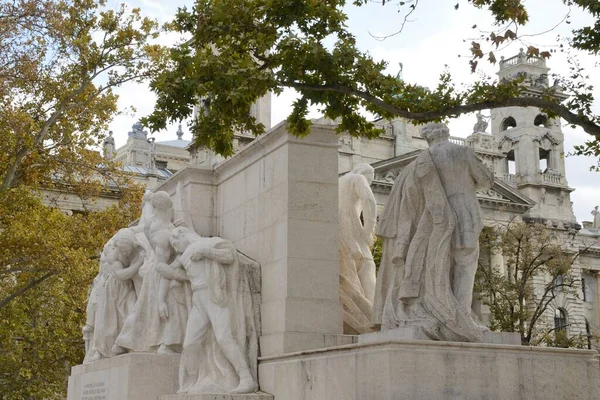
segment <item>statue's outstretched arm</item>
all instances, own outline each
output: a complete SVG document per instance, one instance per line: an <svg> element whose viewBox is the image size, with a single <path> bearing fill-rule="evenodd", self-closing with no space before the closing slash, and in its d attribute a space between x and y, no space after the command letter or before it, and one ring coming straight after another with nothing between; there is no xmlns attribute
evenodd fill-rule
<svg viewBox="0 0 600 400"><path fill-rule="evenodd" d="M208 258L213 260L221 264L232 264L235 260L235 248L228 242L223 242L218 244L213 248L201 248L195 251L191 258L194 261L198 261L203 258Z"/></svg>
<svg viewBox="0 0 600 400"><path fill-rule="evenodd" d="M165 263L160 263L157 265L157 269L160 275L168 280L189 281L189 277L185 271L179 257L177 257L172 263L168 265Z"/></svg>

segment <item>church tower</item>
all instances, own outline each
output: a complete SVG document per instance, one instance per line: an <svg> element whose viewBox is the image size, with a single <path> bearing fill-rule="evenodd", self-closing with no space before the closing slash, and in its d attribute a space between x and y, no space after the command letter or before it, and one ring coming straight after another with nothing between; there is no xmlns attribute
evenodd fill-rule
<svg viewBox="0 0 600 400"><path fill-rule="evenodd" d="M529 217L562 222L576 222L570 200L570 194L574 189L569 188L565 177L564 138L559 118L549 119L539 108L529 107L507 107L491 110L491 130L504 157L499 167L505 182L517 188L525 195L538 203L528 213ZM517 56L500 60L500 69L498 73L500 81L522 78L527 96L541 96L549 89L548 76L549 69L543 58L527 56L522 48ZM555 97L562 99L567 98L556 83L553 87Z"/></svg>

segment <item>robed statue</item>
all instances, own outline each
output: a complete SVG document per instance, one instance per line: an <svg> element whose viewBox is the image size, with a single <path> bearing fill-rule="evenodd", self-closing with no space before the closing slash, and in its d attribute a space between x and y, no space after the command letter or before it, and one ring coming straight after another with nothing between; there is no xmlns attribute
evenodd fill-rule
<svg viewBox="0 0 600 400"><path fill-rule="evenodd" d="M478 237L483 227L481 212L476 195L476 190L490 188L493 182L493 174L477 157L471 148L449 142L449 130L445 124L429 123L422 128L422 136L428 141L429 149L425 150L397 177L379 223L376 234L384 240L383 255L378 275L373 314L373 322L383 330L401 327L417 327L433 340L465 341L480 342L483 334L487 329L476 321L471 312L473 288L479 253Z"/></svg>

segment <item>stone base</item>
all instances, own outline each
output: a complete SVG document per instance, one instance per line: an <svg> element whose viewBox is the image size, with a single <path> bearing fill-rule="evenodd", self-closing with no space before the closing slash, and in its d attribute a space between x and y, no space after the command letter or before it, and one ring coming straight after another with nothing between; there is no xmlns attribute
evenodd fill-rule
<svg viewBox="0 0 600 400"><path fill-rule="evenodd" d="M245 394L191 394L169 395L161 396L159 400L273 400L274 396L267 393L261 392L255 392L257 393Z"/></svg>
<svg viewBox="0 0 600 400"><path fill-rule="evenodd" d="M431 339L424 333L422 329L417 326L407 326L388 330L370 333L362 334L358 336L358 343L364 343L362 344L385 342L397 340L424 340L431 341ZM495 344L520 345L521 341L520 334L512 332L497 332L489 331L484 333L482 343Z"/></svg>
<svg viewBox="0 0 600 400"><path fill-rule="evenodd" d="M333 400L362 400L367 399L388 400L457 399L463 400L498 399L558 400L569 399L594 400L600 399L600 370L597 351L584 350L450 342L394 340L385 343L357 344L260 358L259 373L261 389L274 395L275 399L296 400L322 399Z"/></svg>
<svg viewBox="0 0 600 400"><path fill-rule="evenodd" d="M173 394L177 392L178 386L179 354L130 353L110 358L72 367L68 383L68 393L67 400L157 400L160 395Z"/></svg>

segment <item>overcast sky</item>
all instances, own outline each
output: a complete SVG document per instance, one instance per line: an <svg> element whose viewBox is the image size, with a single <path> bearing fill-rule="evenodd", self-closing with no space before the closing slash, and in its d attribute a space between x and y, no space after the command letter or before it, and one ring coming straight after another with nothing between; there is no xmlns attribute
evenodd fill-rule
<svg viewBox="0 0 600 400"><path fill-rule="evenodd" d="M361 8L348 5L349 27L356 36L360 48L369 52L375 59L389 61L388 72L395 75L398 70L398 62L404 63L404 81L434 88L441 73L447 65L456 82L468 84L478 79L478 74L471 74L468 63L470 43L473 39L480 40L481 30L490 31L491 19L487 12L476 9L463 0L429 0L420 2L401 33L380 41L375 38L392 34L399 29L404 19L405 10L398 12L397 0L382 6L380 0ZM530 25L518 32L531 44L544 49L557 48L557 35L567 36L570 29L591 21L590 17L572 8L570 15L571 25L563 23L555 27L570 12L561 0L528 0L526 4L530 13ZM590 220L590 213L595 205L600 205L600 173L590 172L589 167L596 163L594 159L579 157L566 157L567 178L569 186L576 189L571 195L578 221ZM121 109L134 106L136 110L116 117L110 126L114 133L117 147L125 144L131 125L138 119L149 114L153 108L155 97L146 85L130 83L116 90L119 95L119 105ZM134 0L126 3L141 8L143 14L163 22L170 20L178 7L194 4L189 0L166 2L151 0ZM289 114L295 93L289 89L272 101L272 125L276 125ZM450 121L449 126L453 136L467 137L471 132L475 119L472 114ZM574 145L581 144L591 137L579 128L573 129L564 125L565 149L568 153ZM547 62L552 74L567 75L569 63L565 54L557 52ZM591 73L598 58L584 54L577 54L581 64ZM515 43L497 52L497 59L503 54L506 58L516 55L523 43ZM168 130L155 135L158 141L175 139L177 127L172 125ZM480 60L479 72L493 77L498 67ZM590 82L595 86L595 98L600 97L600 74L596 73ZM165 44L172 44L177 39L172 34L159 40ZM192 139L184 125L184 139ZM594 112L600 113L600 105L596 102ZM319 112L315 109L310 117L319 117ZM453 9L456 3L460 4L459 10ZM473 29L475 23L479 28Z"/></svg>

